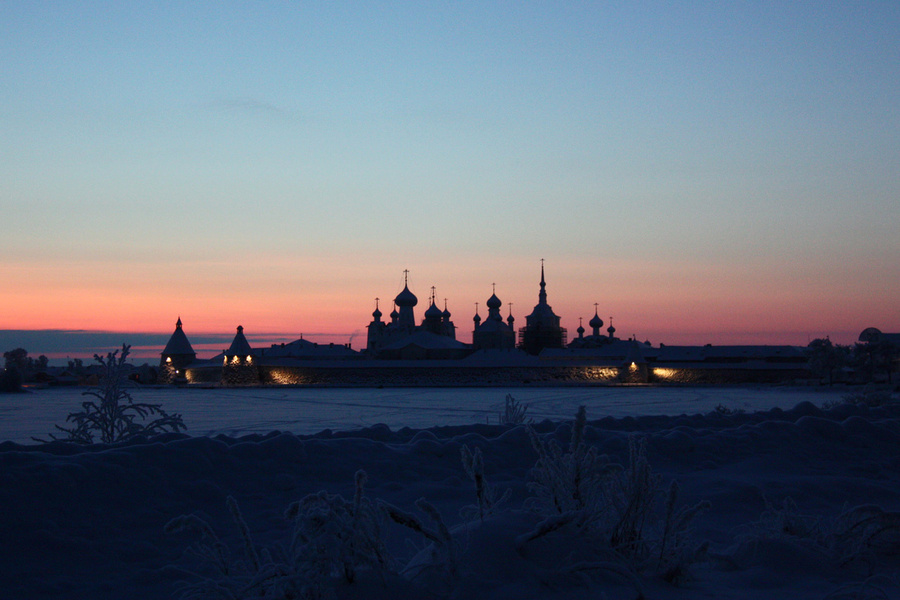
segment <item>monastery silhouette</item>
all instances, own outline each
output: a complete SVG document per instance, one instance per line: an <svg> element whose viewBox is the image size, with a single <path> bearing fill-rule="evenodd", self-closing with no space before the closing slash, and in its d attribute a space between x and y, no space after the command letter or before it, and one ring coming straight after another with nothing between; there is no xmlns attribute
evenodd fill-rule
<svg viewBox="0 0 900 600"><path fill-rule="evenodd" d="M415 310L419 300L409 288L408 271L404 272L404 288L393 300L393 310L385 322L378 299L367 330L366 348L357 352L347 344L319 344L302 339L265 348L252 348L240 325L229 348L207 360L198 359L185 333L181 318L161 355L159 380L168 383L212 385L347 385L372 386L515 385L782 382L808 377L806 348L797 346L669 346L618 338L611 321L604 334L596 303L595 314L589 321L590 335L580 323L576 338L570 341L548 301L547 284L542 260L538 301L517 333L511 311L504 320L496 288L486 302L487 314L482 320L476 304L471 345L456 340L456 327L444 300L444 309L438 307L433 287L422 322L416 323Z"/></svg>

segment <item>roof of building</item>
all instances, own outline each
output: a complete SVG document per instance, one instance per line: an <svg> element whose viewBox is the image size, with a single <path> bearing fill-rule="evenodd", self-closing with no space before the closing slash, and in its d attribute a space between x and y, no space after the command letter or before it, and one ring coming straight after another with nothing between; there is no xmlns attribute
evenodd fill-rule
<svg viewBox="0 0 900 600"><path fill-rule="evenodd" d="M358 356L359 353L343 344L320 344L302 339L285 344L273 344L270 348L262 349L257 353L263 358L307 358L311 359L322 358L348 358Z"/></svg>
<svg viewBox="0 0 900 600"><path fill-rule="evenodd" d="M417 331L410 335L402 338L388 345L384 346L381 350L398 350L413 345L428 349L468 349L467 345L448 336L440 335L427 331Z"/></svg>
<svg viewBox="0 0 900 600"><path fill-rule="evenodd" d="M704 362L762 360L790 360L801 361L806 360L805 348L797 346L779 345L730 345L716 346L712 345L700 346L677 346L661 345L658 351L657 360L661 362L677 361Z"/></svg>
<svg viewBox="0 0 900 600"><path fill-rule="evenodd" d="M247 356L255 354L243 333L243 327L239 325L235 336L229 348L226 352L226 355L231 356Z"/></svg>
<svg viewBox="0 0 900 600"><path fill-rule="evenodd" d="M182 328L182 322L179 316L177 321L175 330L171 336L162 353L163 356L186 355L196 355L187 337Z"/></svg>
<svg viewBox="0 0 900 600"><path fill-rule="evenodd" d="M885 333L874 327L869 327L862 331L858 339L859 342L868 343L875 343L886 342L891 344L900 346L900 333Z"/></svg>

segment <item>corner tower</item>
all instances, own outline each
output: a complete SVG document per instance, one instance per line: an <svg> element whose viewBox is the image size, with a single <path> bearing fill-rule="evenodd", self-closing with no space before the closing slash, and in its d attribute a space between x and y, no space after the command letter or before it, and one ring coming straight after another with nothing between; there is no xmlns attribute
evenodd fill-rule
<svg viewBox="0 0 900 600"><path fill-rule="evenodd" d="M196 359L196 354L182 328L182 322L179 316L176 324L176 328L161 354L159 381L163 383L186 383L185 368Z"/></svg>

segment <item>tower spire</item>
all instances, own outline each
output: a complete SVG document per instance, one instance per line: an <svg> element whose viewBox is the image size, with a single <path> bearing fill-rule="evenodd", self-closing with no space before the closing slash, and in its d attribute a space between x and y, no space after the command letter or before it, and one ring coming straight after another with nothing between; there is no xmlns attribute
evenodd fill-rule
<svg viewBox="0 0 900 600"><path fill-rule="evenodd" d="M539 304L546 304L547 297L546 290L546 285L544 271L544 260L542 257L541 262L541 276L539 298Z"/></svg>

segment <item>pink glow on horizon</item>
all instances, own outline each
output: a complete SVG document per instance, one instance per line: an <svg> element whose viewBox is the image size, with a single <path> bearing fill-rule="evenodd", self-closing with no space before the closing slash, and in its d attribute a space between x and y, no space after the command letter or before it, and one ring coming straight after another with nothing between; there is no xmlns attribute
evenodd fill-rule
<svg viewBox="0 0 900 600"><path fill-rule="evenodd" d="M246 256L230 262L202 261L173 266L154 262L139 265L34 263L29 267L14 264L15 277L0 292L0 329L67 329L170 334L179 315L188 337L210 334L229 336L242 324L252 345L269 346L271 335L286 343L302 337L321 343L351 343L355 349L363 348L376 296L386 320L393 296L402 289L402 268L370 259L345 257L319 262L281 256ZM669 344L779 344L806 345L811 338L830 336L836 343L851 344L865 327L900 332L900 316L894 305L896 282L879 281L852 259L840 265L801 268L796 264L750 263L740 266L674 260L617 260L592 262L578 257L547 261L548 301L574 339L579 317L590 320L597 301L604 334L612 314L618 337ZM509 301L519 329L537 301L540 266L536 261L500 256L493 262L438 260L410 265L410 289L418 296L417 321L422 319L433 284L441 308L446 297L461 341L470 342L476 301L482 316L494 282L506 317ZM158 356L158 350L134 348L132 352ZM217 347L197 354L205 358L222 351Z"/></svg>

